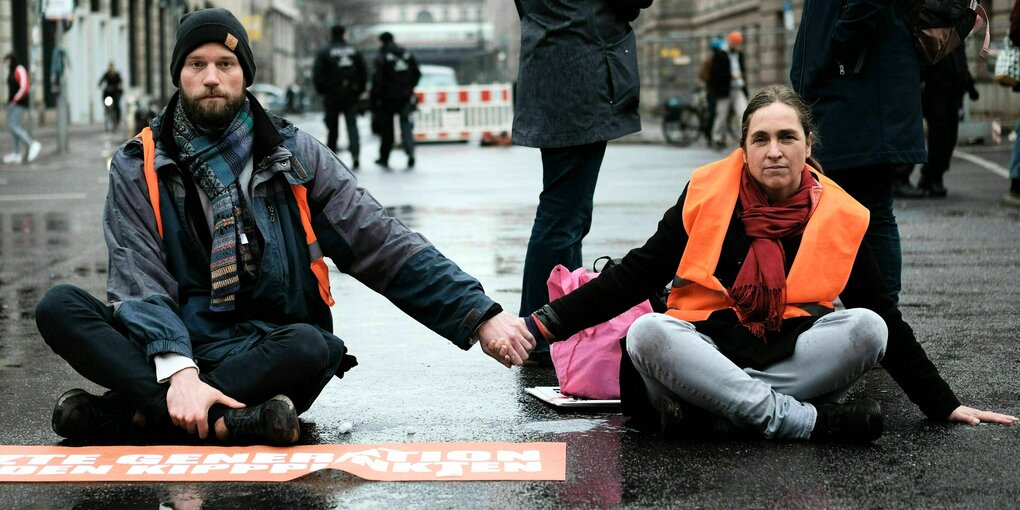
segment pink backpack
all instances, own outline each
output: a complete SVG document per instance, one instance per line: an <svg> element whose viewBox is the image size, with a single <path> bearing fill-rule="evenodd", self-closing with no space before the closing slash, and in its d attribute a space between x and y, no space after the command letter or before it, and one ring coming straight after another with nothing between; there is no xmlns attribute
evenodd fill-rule
<svg viewBox="0 0 1020 510"><path fill-rule="evenodd" d="M581 331L565 340L553 343L551 347L552 358L562 394L592 399L620 399L619 373L622 354L619 340L625 337L630 326L638 317L653 310L647 300L606 322ZM551 301L572 291L599 275L582 267L572 272L558 264L552 271L547 283Z"/></svg>

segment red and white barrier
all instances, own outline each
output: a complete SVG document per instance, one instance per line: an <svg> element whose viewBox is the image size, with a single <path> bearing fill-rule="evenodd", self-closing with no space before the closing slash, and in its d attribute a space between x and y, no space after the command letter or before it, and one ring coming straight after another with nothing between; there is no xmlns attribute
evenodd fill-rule
<svg viewBox="0 0 1020 510"><path fill-rule="evenodd" d="M471 85L448 87L422 87L415 91L418 103L415 118L414 138L418 141L465 141L489 134L495 135L511 131L513 118L513 108L511 84Z"/></svg>

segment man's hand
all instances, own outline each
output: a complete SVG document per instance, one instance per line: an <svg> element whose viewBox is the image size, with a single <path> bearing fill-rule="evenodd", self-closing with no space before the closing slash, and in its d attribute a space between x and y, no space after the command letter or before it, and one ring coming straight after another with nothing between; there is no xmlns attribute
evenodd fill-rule
<svg viewBox="0 0 1020 510"><path fill-rule="evenodd" d="M184 429L193 434L197 432L200 438L205 439L209 433L207 420L208 411L211 406L218 403L233 408L244 408L244 404L229 397L199 379L197 370L193 367L178 371L170 377L170 387L167 393L167 405L170 418L175 425Z"/></svg>
<svg viewBox="0 0 1020 510"><path fill-rule="evenodd" d="M477 335L482 348L485 353L508 368L514 365L522 365L524 361L528 359L528 353L536 346L536 341L524 325L523 321L506 312L502 312L485 322L478 328Z"/></svg>
<svg viewBox="0 0 1020 510"><path fill-rule="evenodd" d="M958 422L972 425L976 425L983 422L988 423L995 423L1009 425L1015 425L1019 419L1014 416L980 410L961 405L954 410L948 418L949 421Z"/></svg>

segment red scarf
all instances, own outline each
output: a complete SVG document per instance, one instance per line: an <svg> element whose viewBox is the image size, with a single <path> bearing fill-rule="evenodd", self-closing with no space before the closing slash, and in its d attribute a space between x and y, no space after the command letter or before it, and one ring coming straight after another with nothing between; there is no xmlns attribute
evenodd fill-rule
<svg viewBox="0 0 1020 510"><path fill-rule="evenodd" d="M741 323L757 337L764 339L766 331L779 331L784 310L786 284L785 255L781 239L802 231L810 216L820 192L820 186L810 173L806 165L803 171L800 188L788 198L770 205L766 196L756 183L745 165L741 178L739 198L742 207L741 218L746 236L751 240L749 251L729 293L741 318Z"/></svg>

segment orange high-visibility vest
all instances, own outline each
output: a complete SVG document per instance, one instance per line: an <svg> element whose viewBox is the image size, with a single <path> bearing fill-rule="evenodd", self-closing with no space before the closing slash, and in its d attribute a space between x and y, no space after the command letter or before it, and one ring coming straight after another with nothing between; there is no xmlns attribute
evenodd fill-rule
<svg viewBox="0 0 1020 510"><path fill-rule="evenodd" d="M328 268L326 264L311 223L310 211L307 199L307 191L303 184L291 184L291 188L300 212L301 222L306 236L309 252L311 270L317 280L320 296L328 306L333 306L335 302L331 295L328 273ZM146 127L136 136L141 140L143 148L144 170L144 178L146 182L150 201L155 217L160 238L164 237L160 208L158 184L158 179L155 168L155 145L150 127Z"/></svg>
<svg viewBox="0 0 1020 510"><path fill-rule="evenodd" d="M734 307L727 290L714 275L737 200L744 163L739 149L725 159L697 169L690 179L683 209L683 224L689 238L680 262L667 303L669 315L690 322L706 320L715 311ZM822 185L820 199L804 230L800 246L787 277L783 318L823 315L834 308L833 302L846 285L858 250L869 222L869 211L822 173L814 173Z"/></svg>

